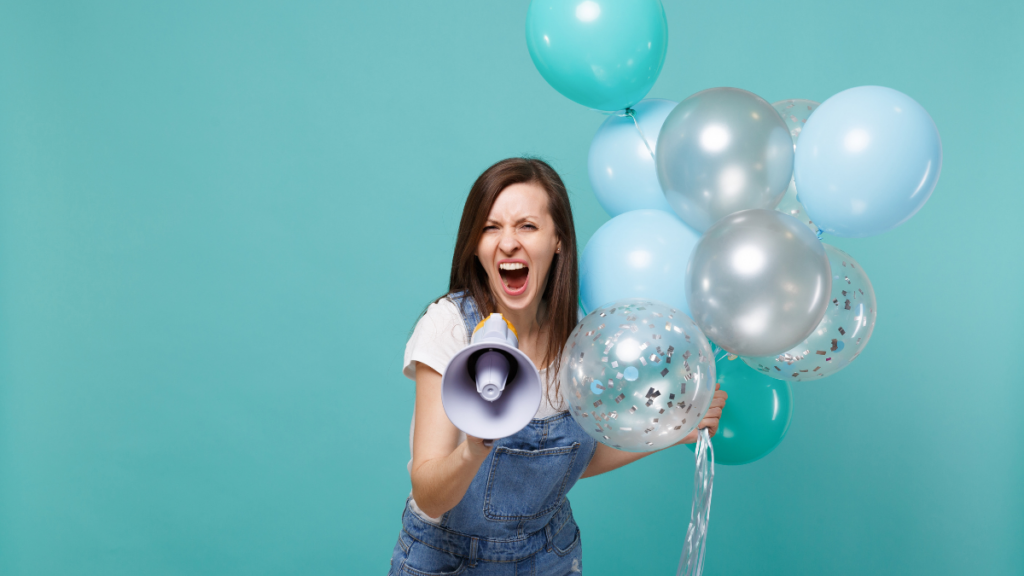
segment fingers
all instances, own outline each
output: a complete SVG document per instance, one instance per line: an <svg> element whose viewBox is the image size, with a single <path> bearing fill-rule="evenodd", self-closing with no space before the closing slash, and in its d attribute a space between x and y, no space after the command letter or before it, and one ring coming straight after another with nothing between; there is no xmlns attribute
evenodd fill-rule
<svg viewBox="0 0 1024 576"><path fill-rule="evenodd" d="M714 437L719 427L719 418L715 417L705 417L699 424L696 430L693 430L676 444L693 444L697 442L700 429L707 429L710 437Z"/></svg>
<svg viewBox="0 0 1024 576"><path fill-rule="evenodd" d="M688 435L678 442L680 444L687 444L696 443L699 429L707 429L710 437L714 437L719 427L719 421L728 397L728 393L720 388L720 384L716 383L716 390L709 408L704 417L698 425L698 430L691 431Z"/></svg>
<svg viewBox="0 0 1024 576"><path fill-rule="evenodd" d="M715 417L705 417L698 426L698 429L707 429L710 437L714 437L719 427L719 418Z"/></svg>
<svg viewBox="0 0 1024 576"><path fill-rule="evenodd" d="M708 430L709 436L713 438L717 432L719 425L719 419L710 419L702 422L702 424L706 424L704 427Z"/></svg>
<svg viewBox="0 0 1024 576"><path fill-rule="evenodd" d="M711 403L709 407L716 408L723 408L726 403L726 396L718 396L717 392Z"/></svg>
<svg viewBox="0 0 1024 576"><path fill-rule="evenodd" d="M716 392L716 397L711 406L698 426L698 429L708 429L709 437L713 437L717 432L725 401L725 397L719 398L717 397L719 393Z"/></svg>
<svg viewBox="0 0 1024 576"><path fill-rule="evenodd" d="M468 435L467 436L467 446L470 452L474 456L486 456L491 451L494 440L490 439L483 439Z"/></svg>

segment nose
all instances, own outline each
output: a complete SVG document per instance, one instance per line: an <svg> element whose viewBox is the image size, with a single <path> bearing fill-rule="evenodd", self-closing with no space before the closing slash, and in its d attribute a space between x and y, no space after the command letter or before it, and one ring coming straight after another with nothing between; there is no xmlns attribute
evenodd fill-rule
<svg viewBox="0 0 1024 576"><path fill-rule="evenodd" d="M506 229L502 234L499 244L499 248L504 254L511 255L520 248L520 244L515 234L514 230L510 230Z"/></svg>

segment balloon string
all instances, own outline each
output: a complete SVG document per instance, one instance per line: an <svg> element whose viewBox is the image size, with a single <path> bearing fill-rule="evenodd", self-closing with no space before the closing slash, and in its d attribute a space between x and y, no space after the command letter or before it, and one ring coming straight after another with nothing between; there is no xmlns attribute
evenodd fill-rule
<svg viewBox="0 0 1024 576"><path fill-rule="evenodd" d="M721 348L716 344L712 343L712 351L716 362L724 360L728 356L729 352Z"/></svg>
<svg viewBox="0 0 1024 576"><path fill-rule="evenodd" d="M696 452L696 467L694 479L694 490L690 521L682 554L676 576L701 576L705 555L707 533L710 516L714 471L714 453L708 432L705 428L699 430Z"/></svg>
<svg viewBox="0 0 1024 576"><path fill-rule="evenodd" d="M631 108L625 108L625 115L629 117L633 120L635 126L646 148L650 154L653 160L655 154L642 130L639 126L638 122L636 118L636 111Z"/></svg>

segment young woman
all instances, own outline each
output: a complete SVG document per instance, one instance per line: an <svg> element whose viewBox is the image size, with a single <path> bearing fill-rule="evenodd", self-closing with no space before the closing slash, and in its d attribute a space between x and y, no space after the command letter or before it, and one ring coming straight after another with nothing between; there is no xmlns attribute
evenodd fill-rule
<svg viewBox="0 0 1024 576"><path fill-rule="evenodd" d="M648 455L618 451L592 440L570 416L558 388L557 376L561 351L577 321L578 270L576 240L568 195L559 175L547 164L537 159L511 158L491 166L474 183L464 208L453 257L448 295L429 306L406 346L403 374L416 381L416 398L411 437L412 459L409 466L413 490L403 515L403 528L393 554L390 574L421 576L463 574L480 576L528 574L558 575L582 572L580 535L565 495L578 479L613 470ZM500 312L517 330L520 348L539 368L547 389L537 414L526 428L512 436L489 442L463 434L449 422L441 402L441 372L451 357L468 344L473 327L490 312ZM718 391L701 425L714 435L726 398L725 391ZM696 442L695 431L680 443Z"/></svg>

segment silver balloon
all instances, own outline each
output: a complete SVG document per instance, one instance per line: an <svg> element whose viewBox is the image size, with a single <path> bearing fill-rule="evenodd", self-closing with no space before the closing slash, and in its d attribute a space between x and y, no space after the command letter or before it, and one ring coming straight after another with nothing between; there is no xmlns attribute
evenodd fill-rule
<svg viewBox="0 0 1024 576"><path fill-rule="evenodd" d="M659 135L655 160L659 181L669 203L684 222L700 232L705 231L721 218L736 211L759 208L771 209L778 205L792 177L793 163L793 146L786 124L770 104L755 94L737 88L713 88L693 95L679 103L668 116Z"/></svg>
<svg viewBox="0 0 1024 576"><path fill-rule="evenodd" d="M777 102L772 104L773 108L778 112L789 129L795 151L798 139L804 125L812 112L820 105L815 101L798 99L791 99ZM813 232L817 233L819 229L808 216L804 207L799 201L795 183L795 179L791 178L789 186L776 210L795 217L809 227Z"/></svg>
<svg viewBox="0 0 1024 576"><path fill-rule="evenodd" d="M624 299L594 310L573 331L564 349L561 360L560 381L570 405L570 413L586 432L602 443L624 451L639 452L659 450L678 442L695 428L709 408L714 395L715 363L708 341L689 317L665 304L641 299Z"/></svg>
<svg viewBox="0 0 1024 576"><path fill-rule="evenodd" d="M743 357L744 363L778 380L799 381L818 379L835 373L844 368L858 356L867 344L875 326L877 305L873 288L863 268L847 254L833 246L824 244L832 274L831 299L824 317L809 337L791 349L775 356L755 357Z"/></svg>
<svg viewBox="0 0 1024 576"><path fill-rule="evenodd" d="M687 269L686 294L694 320L708 338L729 352L741 356L769 356L788 350L809 336L825 314L832 285L829 262L823 245L810 230L794 218L773 210L756 209L733 213L720 220L706 232L695 248Z"/></svg>

